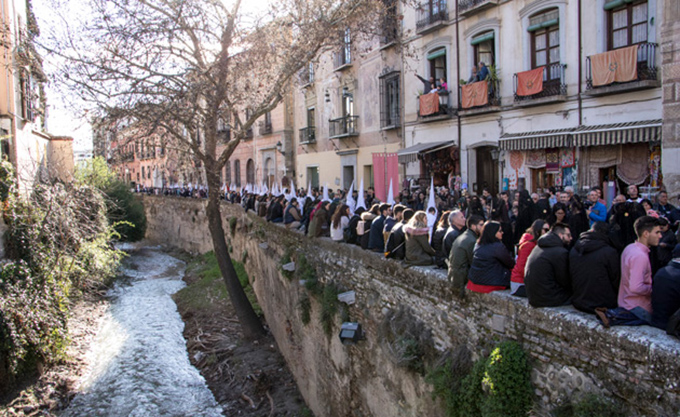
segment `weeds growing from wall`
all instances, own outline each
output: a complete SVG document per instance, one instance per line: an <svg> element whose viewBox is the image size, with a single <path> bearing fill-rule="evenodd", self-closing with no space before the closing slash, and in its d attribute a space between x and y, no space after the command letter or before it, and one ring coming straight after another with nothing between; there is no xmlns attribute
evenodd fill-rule
<svg viewBox="0 0 680 417"><path fill-rule="evenodd" d="M621 404L609 399L604 398L595 394L589 393L582 398L574 402L557 407L551 414L555 417L624 417L628 415L625 408Z"/></svg>
<svg viewBox="0 0 680 417"><path fill-rule="evenodd" d="M427 364L431 364L435 356L435 350L431 329L422 321L417 319L410 309L403 306L396 310L389 310L380 324L379 333L379 338L381 345L388 356L396 365L424 375Z"/></svg>
<svg viewBox="0 0 680 417"><path fill-rule="evenodd" d="M445 358L431 370L426 379L434 386L433 395L442 399L447 417L525 417L532 406L533 390L530 380L530 369L526 354L518 343L509 341L496 346L489 357L478 360L471 368L465 362L463 353L455 353Z"/></svg>

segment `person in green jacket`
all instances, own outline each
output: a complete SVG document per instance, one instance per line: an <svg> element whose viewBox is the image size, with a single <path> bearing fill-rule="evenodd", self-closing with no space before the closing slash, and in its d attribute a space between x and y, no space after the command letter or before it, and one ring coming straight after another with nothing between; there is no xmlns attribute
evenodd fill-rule
<svg viewBox="0 0 680 417"><path fill-rule="evenodd" d="M413 265L433 265L435 252L429 242L429 232L427 214L423 211L417 211L413 217L404 228L405 236L405 247L406 251L405 258L406 263Z"/></svg>
<svg viewBox="0 0 680 417"><path fill-rule="evenodd" d="M467 230L456 239L453 244L449 256L449 260L448 279L453 285L454 292L460 297L464 297L464 290L467 284L468 272L472 262L474 247L479 237L482 228L484 224L484 218L478 215L471 215L467 220Z"/></svg>

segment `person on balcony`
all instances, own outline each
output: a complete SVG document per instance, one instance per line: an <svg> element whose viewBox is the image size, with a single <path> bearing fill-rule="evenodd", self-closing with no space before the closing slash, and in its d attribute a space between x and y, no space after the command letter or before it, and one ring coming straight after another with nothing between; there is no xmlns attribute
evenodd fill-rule
<svg viewBox="0 0 680 417"><path fill-rule="evenodd" d="M471 70L471 74L468 80L467 79L467 84L470 84L479 81L478 74L477 66L473 66Z"/></svg>
<svg viewBox="0 0 680 417"><path fill-rule="evenodd" d="M479 61L479 67L477 72L478 76L477 77L477 81L482 81L486 80L489 76L490 75L488 67L487 67L483 61Z"/></svg>
<svg viewBox="0 0 680 417"><path fill-rule="evenodd" d="M433 76L429 77L429 79L426 79L417 74L414 75L423 83L423 91L422 89L423 94L427 94L432 88L433 85L435 85L435 80Z"/></svg>

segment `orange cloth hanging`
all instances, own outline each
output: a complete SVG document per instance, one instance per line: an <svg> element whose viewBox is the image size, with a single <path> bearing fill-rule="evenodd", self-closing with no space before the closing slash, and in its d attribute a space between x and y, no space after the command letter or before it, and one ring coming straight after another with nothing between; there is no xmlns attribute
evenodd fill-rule
<svg viewBox="0 0 680 417"><path fill-rule="evenodd" d="M517 96L529 96L543 92L543 79L544 67L540 67L535 69L518 73L517 74Z"/></svg>
<svg viewBox="0 0 680 417"><path fill-rule="evenodd" d="M425 116L438 113L439 111L439 94L435 93L430 93L428 94L424 94L419 97L420 108L419 112L420 116Z"/></svg>
<svg viewBox="0 0 680 417"><path fill-rule="evenodd" d="M614 82L628 82L637 79L637 65L638 45L634 45L629 47L618 49L595 55L590 57L591 62L593 86L601 86L610 84Z"/></svg>
<svg viewBox="0 0 680 417"><path fill-rule="evenodd" d="M462 86L462 107L465 109L478 106L482 106L488 104L488 81L480 81L475 83L467 84Z"/></svg>

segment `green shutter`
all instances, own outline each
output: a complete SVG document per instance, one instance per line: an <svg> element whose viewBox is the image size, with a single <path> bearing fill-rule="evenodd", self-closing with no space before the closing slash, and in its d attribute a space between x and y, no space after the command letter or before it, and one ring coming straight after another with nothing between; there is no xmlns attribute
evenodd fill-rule
<svg viewBox="0 0 680 417"><path fill-rule="evenodd" d="M491 32L485 33L476 37L473 37L471 41L471 45L476 45L486 41L494 39L494 33L492 30Z"/></svg>
<svg viewBox="0 0 680 417"><path fill-rule="evenodd" d="M447 55L446 54L446 50L443 48L439 49L438 49L428 54L427 57L428 60L432 60L439 57Z"/></svg>
<svg viewBox="0 0 680 417"><path fill-rule="evenodd" d="M557 25L559 24L559 19L552 19L542 23L533 25L528 27L527 30L530 32L538 30L544 28Z"/></svg>
<svg viewBox="0 0 680 417"><path fill-rule="evenodd" d="M632 0L609 0L604 6L604 10L611 10L618 7L625 5L627 3L631 3L634 1Z"/></svg>

